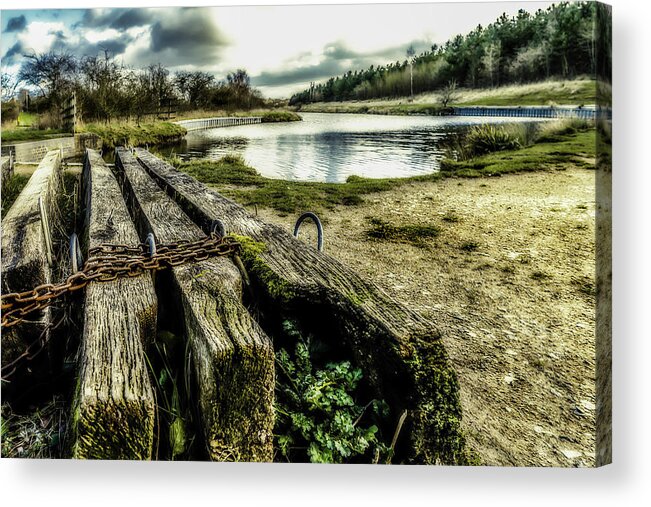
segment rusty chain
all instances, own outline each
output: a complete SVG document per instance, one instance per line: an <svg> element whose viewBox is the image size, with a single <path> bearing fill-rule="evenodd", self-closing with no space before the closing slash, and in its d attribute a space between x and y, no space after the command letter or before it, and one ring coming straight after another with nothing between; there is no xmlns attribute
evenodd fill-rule
<svg viewBox="0 0 651 507"><path fill-rule="evenodd" d="M69 276L64 282L57 284L42 284L29 291L2 295L1 300L2 319L1 328L8 328L22 322L28 314L51 305L57 299L67 294L81 290L92 281L105 282L111 281L124 277L136 277L147 271L164 269L184 264L206 260L211 257L237 254L240 246L233 238L221 236L212 232L209 236L197 241L186 240L167 244L157 245L155 255L150 255L147 243L136 246L113 244L105 244L89 249L89 257L82 270Z"/></svg>

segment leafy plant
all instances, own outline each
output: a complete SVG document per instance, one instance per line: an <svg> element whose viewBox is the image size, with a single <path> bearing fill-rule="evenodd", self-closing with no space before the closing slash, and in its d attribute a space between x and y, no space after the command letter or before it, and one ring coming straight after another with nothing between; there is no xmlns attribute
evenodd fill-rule
<svg viewBox="0 0 651 507"><path fill-rule="evenodd" d="M466 139L466 145L471 156L476 156L499 151L512 150L521 148L521 144L518 137L504 127L486 124L474 127L468 132Z"/></svg>
<svg viewBox="0 0 651 507"><path fill-rule="evenodd" d="M362 371L352 366L349 361L329 362L322 368L316 368L312 362L309 342L301 338L291 322L285 321L284 326L288 335L298 336L293 358L284 348L275 355L278 368L276 414L276 446L282 456L289 461L309 461L314 463L377 462L382 458L387 459L391 453L390 448L381 441L378 426L374 424L366 425L362 423L373 418L377 419L388 415L388 407L385 402L375 399L362 406L357 401L359 383L362 378Z"/></svg>

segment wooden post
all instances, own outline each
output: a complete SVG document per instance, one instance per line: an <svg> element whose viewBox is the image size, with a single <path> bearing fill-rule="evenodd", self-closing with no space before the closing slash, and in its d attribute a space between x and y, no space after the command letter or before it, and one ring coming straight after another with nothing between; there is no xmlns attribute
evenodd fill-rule
<svg viewBox="0 0 651 507"><path fill-rule="evenodd" d="M260 220L248 213L245 209L142 149L137 149L136 154L141 163L196 222L205 228L215 219L222 220L226 231L250 238L242 256L255 286L298 318L304 317L306 326L320 326L334 331L328 334L332 347L350 350L376 392L390 404L396 422L405 408L410 413L404 428L406 457L410 462L431 463L465 463L464 440L460 431L461 412L457 377L449 362L440 333L432 323L410 309L405 307L334 258L295 239L288 231Z"/></svg>
<svg viewBox="0 0 651 507"><path fill-rule="evenodd" d="M87 286L85 295L83 332L79 356L78 381L72 407L73 441L73 457L95 459L151 459L156 411L154 391L149 379L149 372L144 347L154 339L156 330L157 304L151 272L132 278L121 278L108 282L92 282ZM122 197L117 181L96 150L87 150L83 174L86 192L86 233L89 249L105 243L139 245L139 238Z"/></svg>
<svg viewBox="0 0 651 507"><path fill-rule="evenodd" d="M181 302L186 335L190 344L199 393L199 402L207 448L211 459L219 461L271 461L273 457L273 423L274 355L271 341L242 305L242 280L239 271L229 258L220 257L176 267L171 270L174 290ZM152 231L157 241L163 243L201 239L206 235L194 224L141 167L130 152L119 147L116 151L116 166L124 179L123 183L132 207L138 214L141 233Z"/></svg>
<svg viewBox="0 0 651 507"><path fill-rule="evenodd" d="M58 212L57 199L62 187L60 150L54 150L47 153L6 215L2 222L2 293L20 292L30 290L43 283L52 283L53 271L48 259L52 254L48 247L51 242L51 232L57 228ZM14 363L27 347L40 341L47 343L52 325L51 307L26 316L27 322L2 330L2 358L3 376L9 373L8 366ZM49 217L49 228L44 228L42 217L43 212ZM37 368L41 366L37 361L32 361L31 368Z"/></svg>

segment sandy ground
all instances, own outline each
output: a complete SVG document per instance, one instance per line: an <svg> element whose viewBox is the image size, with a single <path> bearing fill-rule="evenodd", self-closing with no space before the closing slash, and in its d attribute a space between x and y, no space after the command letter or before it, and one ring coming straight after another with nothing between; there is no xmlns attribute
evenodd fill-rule
<svg viewBox="0 0 651 507"><path fill-rule="evenodd" d="M594 170L574 169L565 171L532 173L488 179L464 180L450 179L440 182L415 184L368 196L364 206L341 207L321 215L325 225L325 250L366 276L407 305L413 305L443 331L448 352L460 379L465 431L470 445L486 465L553 466L592 466L594 462L595 428L594 348L595 303L594 294ZM439 237L427 241L424 247L368 239L366 235L371 217L381 218L394 224L437 225L442 229ZM259 210L260 217L291 230L296 216L282 216L271 210ZM316 245L315 236L308 225L300 238Z"/></svg>

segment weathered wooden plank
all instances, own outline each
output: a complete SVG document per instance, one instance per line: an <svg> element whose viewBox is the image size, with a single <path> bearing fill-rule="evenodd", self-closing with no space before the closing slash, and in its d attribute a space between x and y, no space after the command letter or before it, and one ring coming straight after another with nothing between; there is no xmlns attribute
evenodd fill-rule
<svg viewBox="0 0 651 507"><path fill-rule="evenodd" d="M73 457L96 459L151 459L153 445L155 416L155 395L150 381L144 347L153 340L156 332L157 302L151 272L134 278L123 278L108 282L90 282L85 291L83 332L79 356L78 381L73 403ZM87 150L83 174L86 199L86 243L90 249L105 243L137 245L140 241L115 178L97 151Z"/></svg>
<svg viewBox="0 0 651 507"><path fill-rule="evenodd" d="M61 164L60 152L56 150L47 153L2 221L2 294L30 290L39 285L52 282L53 273L47 258L53 254L48 247L51 242L51 231L56 230L58 216L57 199L62 187ZM28 346L39 340L48 341L51 325L51 308L29 314L26 322L2 331L2 362L3 368L15 362ZM49 219L50 231L45 231L42 225L39 199ZM35 360L31 366L37 367Z"/></svg>
<svg viewBox="0 0 651 507"><path fill-rule="evenodd" d="M226 231L250 237L257 243L251 242L242 254L252 279L273 300L280 301L288 311L307 321L308 327L334 330L327 334L335 347L346 347L350 349L378 394L390 404L395 420L406 409L409 413L403 432L408 450L405 454L408 461L430 463L464 463L466 458L460 427L461 412L457 377L449 362L440 333L432 323L397 302L371 283L362 279L353 271L332 257L296 240L288 231L257 219L240 206L142 149L137 149L136 154L142 164L194 220L205 229L217 218L224 223Z"/></svg>
<svg viewBox="0 0 651 507"><path fill-rule="evenodd" d="M238 270L228 258L215 258L204 261L172 268L173 289L180 297L199 390L199 398L207 447L212 460L272 461L272 451L274 372L274 357L272 343L242 304L242 280ZM124 186L133 209L138 211L142 232L152 231L160 243L199 239L206 236L156 184L144 171L129 151L120 148L116 152L116 166L124 175Z"/></svg>

